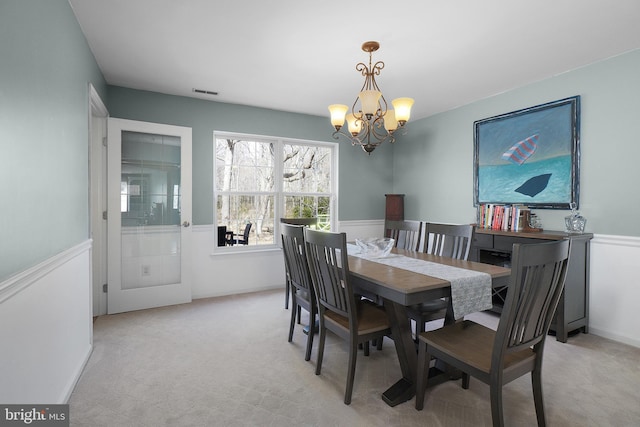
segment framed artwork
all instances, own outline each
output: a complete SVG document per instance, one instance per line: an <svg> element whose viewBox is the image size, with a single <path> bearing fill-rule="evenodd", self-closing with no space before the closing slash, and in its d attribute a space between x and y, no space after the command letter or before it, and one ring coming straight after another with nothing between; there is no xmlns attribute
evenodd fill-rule
<svg viewBox="0 0 640 427"><path fill-rule="evenodd" d="M564 99L480 120L474 122L474 205L485 204L522 204L532 208L569 209L571 203L579 203L579 139L580 95Z"/></svg>

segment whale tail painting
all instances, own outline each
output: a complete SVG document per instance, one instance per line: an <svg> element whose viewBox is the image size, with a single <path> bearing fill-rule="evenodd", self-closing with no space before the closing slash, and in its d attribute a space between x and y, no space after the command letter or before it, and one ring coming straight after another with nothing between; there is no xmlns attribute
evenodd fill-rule
<svg viewBox="0 0 640 427"><path fill-rule="evenodd" d="M516 143L510 148L502 154L502 159L510 161L516 164L521 165L534 153L537 147L537 142L539 138L539 134L535 134Z"/></svg>

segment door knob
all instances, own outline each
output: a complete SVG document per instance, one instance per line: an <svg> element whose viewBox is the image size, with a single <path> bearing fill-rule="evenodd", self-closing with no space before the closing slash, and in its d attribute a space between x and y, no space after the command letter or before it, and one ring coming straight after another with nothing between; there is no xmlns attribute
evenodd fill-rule
<svg viewBox="0 0 640 427"><path fill-rule="evenodd" d="M182 224L185 228L190 226L190 225L189 221L184 221Z"/></svg>

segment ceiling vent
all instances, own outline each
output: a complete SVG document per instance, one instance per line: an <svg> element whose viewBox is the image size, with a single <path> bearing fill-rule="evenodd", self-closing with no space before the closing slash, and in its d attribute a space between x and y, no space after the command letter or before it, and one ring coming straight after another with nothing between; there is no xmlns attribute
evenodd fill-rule
<svg viewBox="0 0 640 427"><path fill-rule="evenodd" d="M218 95L218 92L193 88L193 92L202 94L211 95L215 96Z"/></svg>

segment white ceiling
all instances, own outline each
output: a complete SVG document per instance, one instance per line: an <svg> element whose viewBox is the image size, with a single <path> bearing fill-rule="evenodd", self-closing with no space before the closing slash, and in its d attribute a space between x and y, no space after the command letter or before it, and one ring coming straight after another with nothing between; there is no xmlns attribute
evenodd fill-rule
<svg viewBox="0 0 640 427"><path fill-rule="evenodd" d="M368 62L368 55L361 50L362 42L369 40L380 41L381 47L372 58L386 63L377 82L387 100L402 96L414 97L415 102L412 118L422 118L605 59L640 47L640 0L371 0L364 2L337 0L306 1L300 0L69 0L101 70L108 84L169 94L318 115L328 116L327 105L334 103L352 104L364 79L355 69L356 62ZM217 96L194 94L193 88L219 92Z"/></svg>

